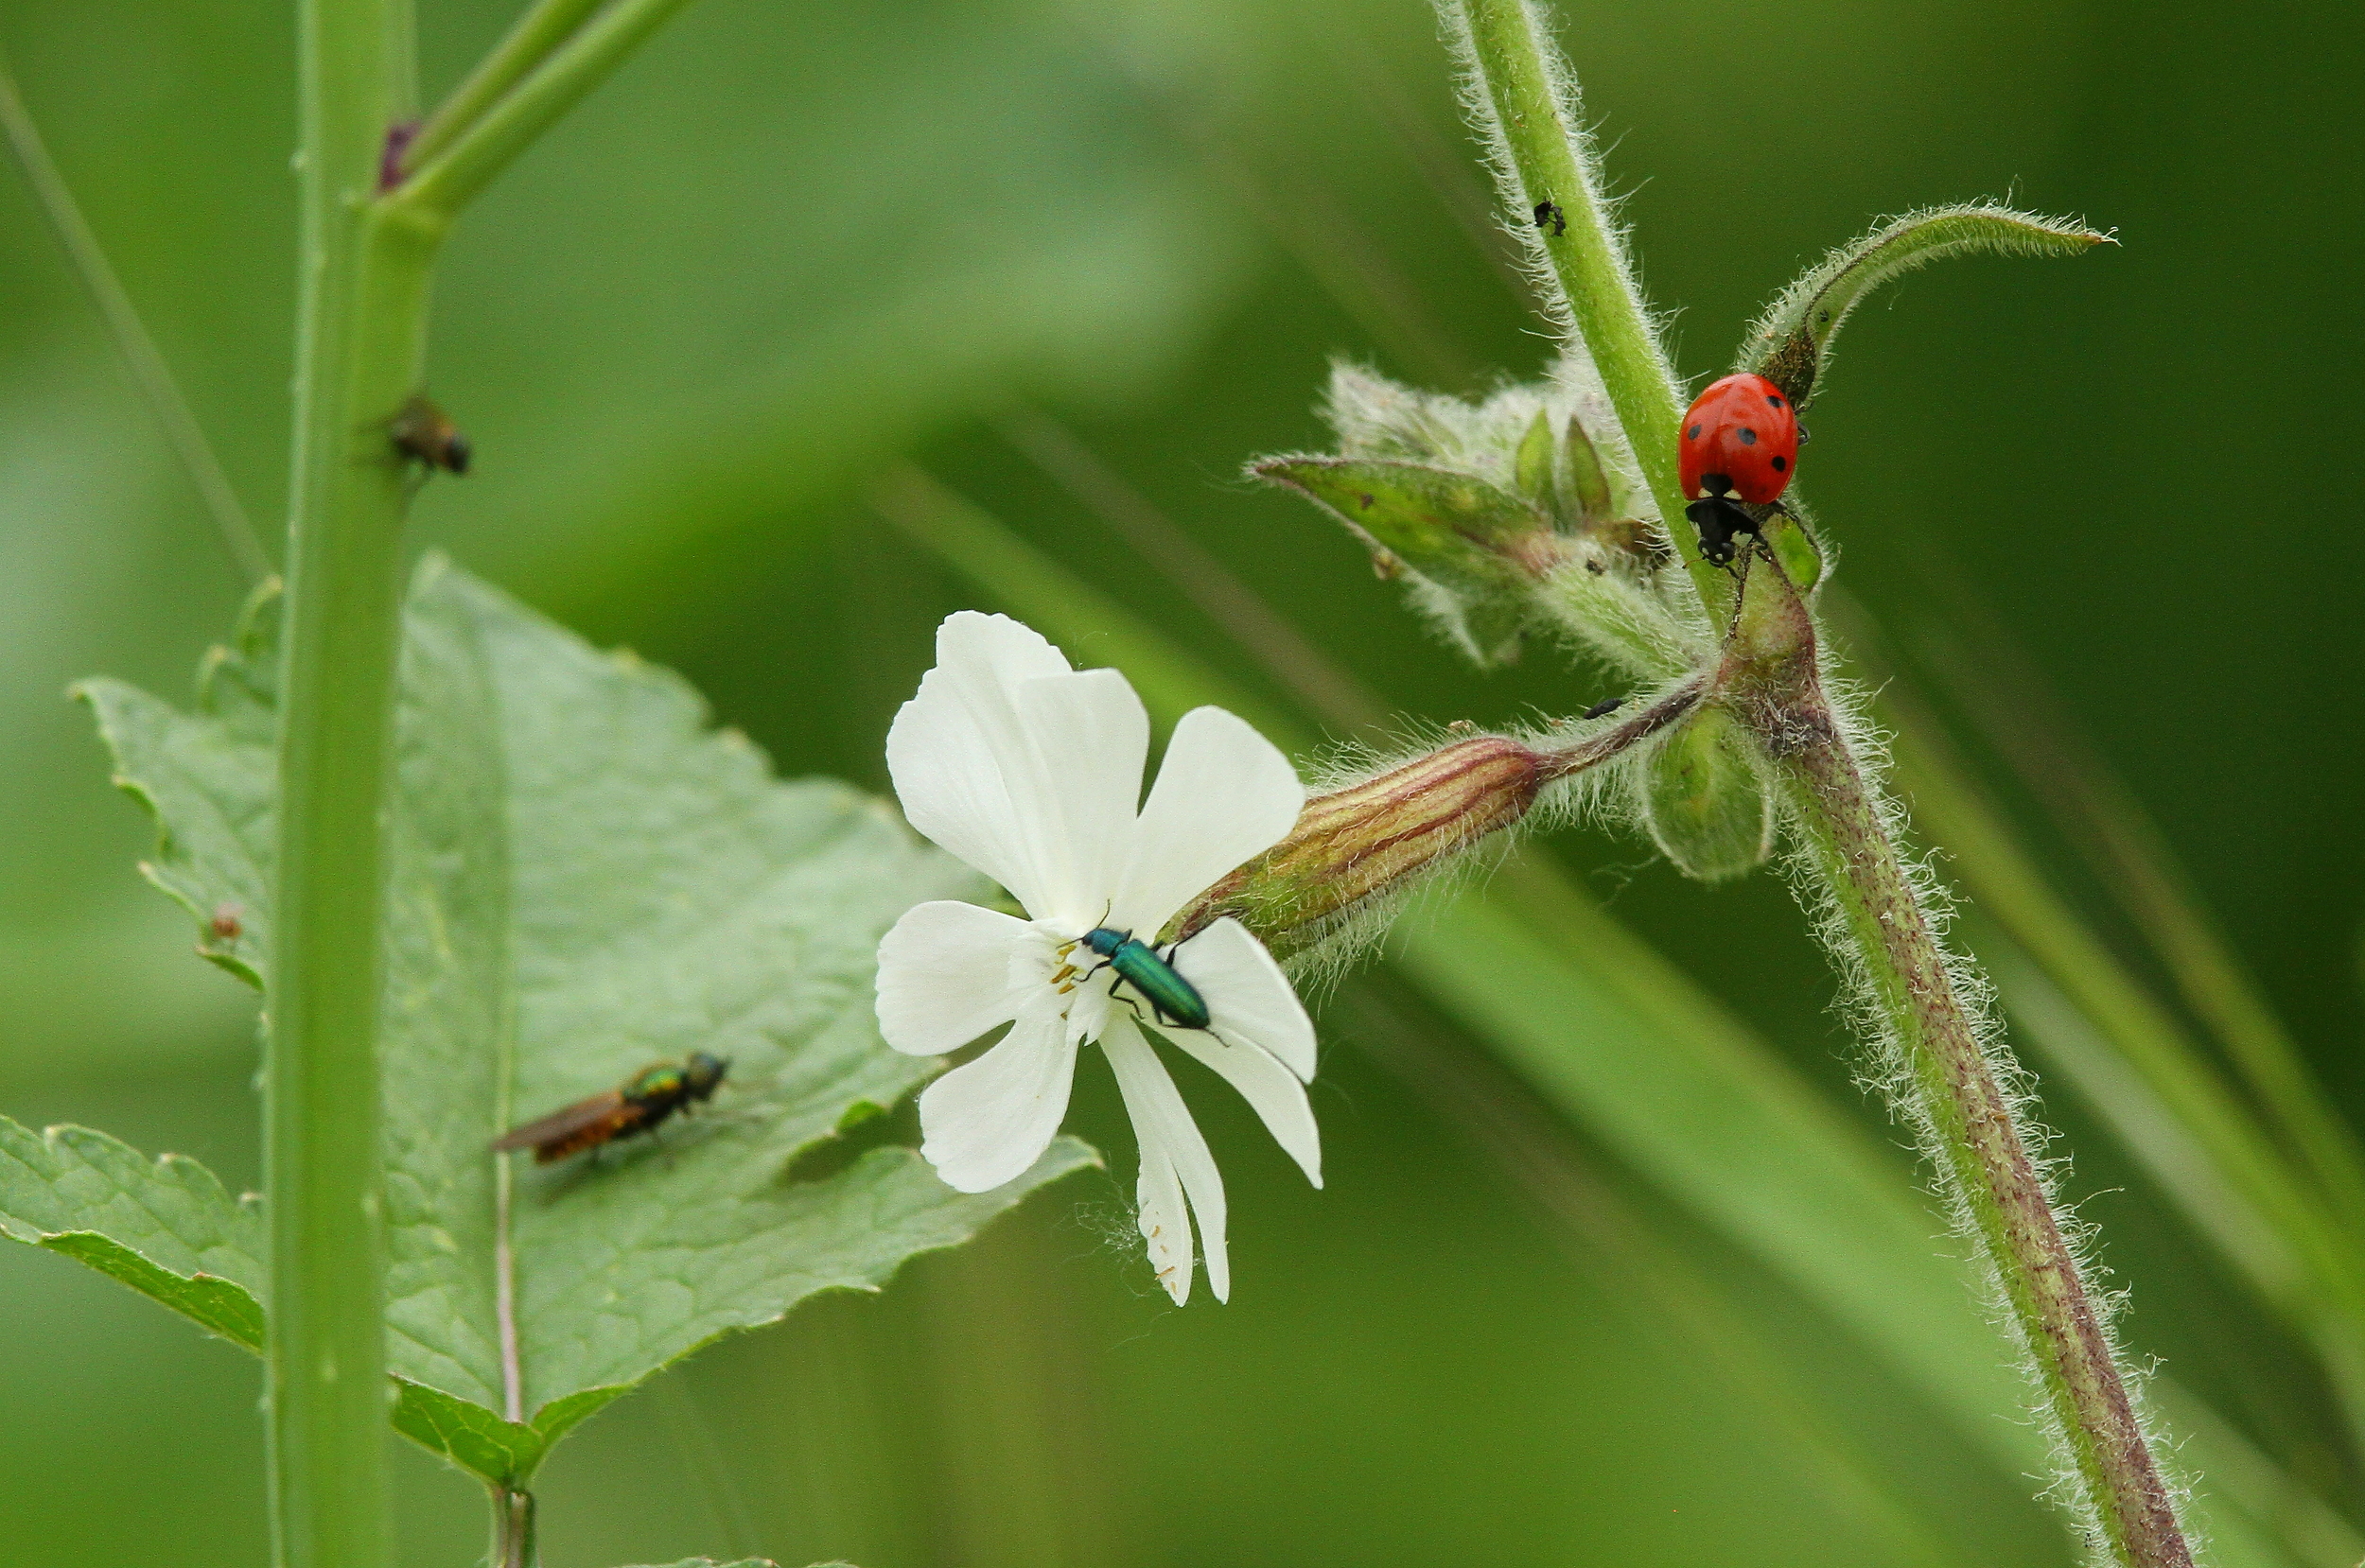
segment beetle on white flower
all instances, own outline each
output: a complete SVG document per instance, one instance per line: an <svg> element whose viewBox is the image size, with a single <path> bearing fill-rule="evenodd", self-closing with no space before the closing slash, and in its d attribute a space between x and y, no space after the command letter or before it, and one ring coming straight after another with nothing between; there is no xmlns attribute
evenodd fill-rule
<svg viewBox="0 0 2365 1568"><path fill-rule="evenodd" d="M1123 675L1112 670L1077 671L1043 637L1008 618L963 611L938 628L937 661L890 729L887 763L912 827L1008 890L1029 919L952 900L919 904L904 915L879 946L876 1010L887 1043L914 1055L946 1054L1007 1022L999 1043L932 1083L920 1098L924 1155L955 1189L983 1193L1019 1176L1042 1154L1065 1115L1079 1046L1096 1041L1110 1060L1140 1144L1139 1224L1160 1281L1180 1304L1191 1289L1195 1216L1211 1290L1219 1301L1229 1295L1223 1186L1207 1145L1141 1027L1145 1022L1236 1088L1318 1187L1319 1138L1303 1086L1315 1071L1315 1033L1290 984L1260 943L1235 920L1220 919L1164 953L1147 945L1194 897L1289 833L1305 800L1300 780L1279 750L1234 714L1201 706L1179 722L1146 803L1140 793L1150 735L1146 710Z"/></svg>

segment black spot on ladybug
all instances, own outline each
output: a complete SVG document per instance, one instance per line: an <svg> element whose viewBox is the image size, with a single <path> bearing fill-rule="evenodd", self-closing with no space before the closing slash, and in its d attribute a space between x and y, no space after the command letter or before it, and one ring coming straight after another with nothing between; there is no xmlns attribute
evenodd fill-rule
<svg viewBox="0 0 2365 1568"><path fill-rule="evenodd" d="M1771 459L1771 466L1778 472L1787 471L1788 463L1786 459L1778 455Z"/></svg>
<svg viewBox="0 0 2365 1568"><path fill-rule="evenodd" d="M1778 409L1783 406L1783 399L1778 395L1768 395L1767 400L1770 406Z"/></svg>
<svg viewBox="0 0 2365 1568"><path fill-rule="evenodd" d="M1694 423L1686 433L1686 440L1696 440L1700 438L1702 431L1702 426Z"/></svg>
<svg viewBox="0 0 2365 1568"><path fill-rule="evenodd" d="M1744 427L1738 431L1739 441L1744 445L1754 445L1757 442L1757 436L1754 430Z"/></svg>

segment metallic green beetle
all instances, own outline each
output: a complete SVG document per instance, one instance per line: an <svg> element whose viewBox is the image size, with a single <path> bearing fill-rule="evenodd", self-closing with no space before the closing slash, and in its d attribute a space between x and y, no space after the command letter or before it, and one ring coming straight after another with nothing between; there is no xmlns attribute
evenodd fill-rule
<svg viewBox="0 0 2365 1568"><path fill-rule="evenodd" d="M1168 957L1162 957L1153 948L1128 932L1101 926L1085 934L1081 944L1099 956L1148 1002L1159 1021L1185 1028L1205 1030L1211 1018L1206 1002L1195 986L1173 967Z"/></svg>

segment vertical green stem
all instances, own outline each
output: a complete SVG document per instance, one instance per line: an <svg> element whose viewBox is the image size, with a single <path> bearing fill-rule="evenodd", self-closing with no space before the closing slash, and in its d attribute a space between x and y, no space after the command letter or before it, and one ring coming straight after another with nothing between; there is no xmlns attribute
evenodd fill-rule
<svg viewBox="0 0 2365 1568"><path fill-rule="evenodd" d="M1731 580L1701 557L1696 536L1683 522L1685 503L1677 474L1674 435L1682 410L1674 371L1658 346L1623 248L1609 221L1577 124L1573 78L1558 56L1532 0L1445 0L1445 22L1461 38L1476 106L1490 138L1514 220L1541 257L1552 311L1590 353L1667 528L1711 615L1731 602ZM1533 214L1548 201L1558 213L1538 223Z"/></svg>
<svg viewBox="0 0 2365 1568"><path fill-rule="evenodd" d="M384 134L408 97L408 0L305 0L300 8L302 223L295 418L274 913L281 934L271 976L264 1154L271 1245L269 1420L275 1550L282 1568L377 1568L388 1560L391 1536L384 1475L388 1387L384 1366L382 1179L377 1047L386 800L402 576L401 525L408 484L385 427L418 378L430 265L441 227L389 211L374 200Z"/></svg>
<svg viewBox="0 0 2365 1568"><path fill-rule="evenodd" d="M1815 633L1805 606L1761 549L1750 567L1743 603L1717 681L1760 739L1808 869L1803 879L1835 916L1831 944L1854 973L1865 1006L1892 1054L1893 1091L1922 1139L1960 1224L1981 1246L2039 1387L2049 1422L2080 1487L2081 1512L2111 1559L2127 1568L2190 1568L2192 1558L2096 1303L1998 1071L2003 1050L1984 1040L1893 838L1893 827L1818 679Z"/></svg>

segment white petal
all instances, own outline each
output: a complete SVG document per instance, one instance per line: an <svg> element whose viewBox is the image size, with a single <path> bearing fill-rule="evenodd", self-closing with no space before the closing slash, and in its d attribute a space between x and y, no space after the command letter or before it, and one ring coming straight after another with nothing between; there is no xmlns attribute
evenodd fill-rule
<svg viewBox="0 0 2365 1568"><path fill-rule="evenodd" d="M1050 827L1044 820L1052 786L1015 709L1014 689L1025 681L1070 673L1066 659L1039 635L1007 618L965 612L949 617L937 631L937 665L924 675L918 694L900 710L888 736L887 761L899 798L913 828L1006 887L1032 912L1043 895L1042 850Z"/></svg>
<svg viewBox="0 0 2365 1568"><path fill-rule="evenodd" d="M1194 1279L1194 1254L1184 1197L1175 1168L1163 1147L1143 1139L1140 1148L1140 1167L1137 1181L1137 1223L1158 1281L1178 1306L1186 1304Z"/></svg>
<svg viewBox="0 0 2365 1568"><path fill-rule="evenodd" d="M1175 949L1173 967L1199 990L1208 1005L1213 1025L1223 1034L1257 1045L1282 1062L1302 1080L1310 1080L1316 1070L1316 1037L1312 1024L1288 978L1262 945L1237 921L1227 917L1215 922Z"/></svg>
<svg viewBox="0 0 2365 1568"><path fill-rule="evenodd" d="M1061 1026L1060 998L1047 990L1027 1003L1004 1039L982 1055L933 1082L920 1098L923 1141L921 1152L950 1186L969 1193L990 1191L1020 1176L1043 1153L1064 1115L1073 1080L1075 1049Z"/></svg>
<svg viewBox="0 0 2365 1568"><path fill-rule="evenodd" d="M1149 739L1148 716L1126 677L1112 669L1027 680L1016 688L1018 717L1036 748L1049 789L1044 805L1052 819L1040 857L1042 905L1027 904L1034 915L1089 929L1110 913L1112 895L1130 850Z"/></svg>
<svg viewBox="0 0 2365 1568"><path fill-rule="evenodd" d="M1028 945L1042 945L1042 938L1025 922L1001 913L956 901L930 901L908 909L879 944L875 1006L883 1036L891 1047L906 1054L927 1055L954 1051L1016 1016L1035 985L1024 967L1013 964Z"/></svg>
<svg viewBox="0 0 2365 1568"><path fill-rule="evenodd" d="M1165 1067L1129 1018L1114 1019L1100 1041L1113 1069L1141 1148L1140 1225L1159 1279L1179 1305L1188 1298L1192 1240L1181 1201L1186 1194L1205 1254L1209 1288L1218 1301L1228 1300L1229 1283L1225 1197L1214 1159Z"/></svg>
<svg viewBox="0 0 2365 1568"><path fill-rule="evenodd" d="M1304 805L1304 788L1285 756L1244 721L1221 709L1203 707L1187 713L1177 725L1135 829L1132 852L1108 923L1148 938L1189 900L1234 868L1279 842L1292 828Z"/></svg>
<svg viewBox="0 0 2365 1568"><path fill-rule="evenodd" d="M1298 1162L1315 1187L1322 1187L1319 1132L1303 1084L1288 1068L1254 1043L1228 1033L1219 1022L1213 1031L1171 1029L1162 1031L1163 1036L1223 1076L1251 1105L1284 1149Z"/></svg>

